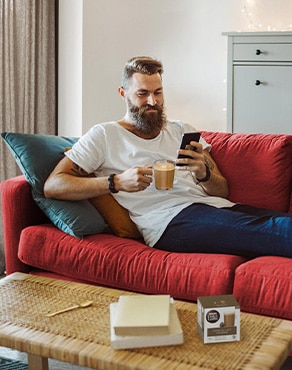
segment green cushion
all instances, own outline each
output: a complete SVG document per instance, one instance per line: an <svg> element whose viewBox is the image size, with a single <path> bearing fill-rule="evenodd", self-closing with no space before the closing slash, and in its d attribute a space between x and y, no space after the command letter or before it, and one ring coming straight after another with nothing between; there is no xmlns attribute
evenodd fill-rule
<svg viewBox="0 0 292 370"><path fill-rule="evenodd" d="M58 228L71 235L77 237L82 237L86 235L99 233L105 230L107 226L104 220L93 205L88 200L78 201L64 201L44 198L43 187L45 181L58 162L63 158L66 147L70 147L79 139L75 138L48 135L32 134L5 133L0 134L15 158L18 165L32 188L32 195L35 201L47 216Z"/></svg>

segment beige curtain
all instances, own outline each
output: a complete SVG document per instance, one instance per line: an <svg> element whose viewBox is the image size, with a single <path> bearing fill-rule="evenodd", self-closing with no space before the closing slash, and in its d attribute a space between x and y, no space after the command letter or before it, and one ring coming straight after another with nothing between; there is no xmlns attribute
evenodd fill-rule
<svg viewBox="0 0 292 370"><path fill-rule="evenodd" d="M56 13L56 0L1 0L0 17L1 17L0 32L0 131L5 132L55 134L56 130ZM20 173L14 159L6 147L2 140L0 140L1 155L0 160L0 181L12 177ZM0 245L0 254L3 253L3 245ZM0 243L4 242L0 231ZM1 259L0 261L0 273L1 271Z"/></svg>

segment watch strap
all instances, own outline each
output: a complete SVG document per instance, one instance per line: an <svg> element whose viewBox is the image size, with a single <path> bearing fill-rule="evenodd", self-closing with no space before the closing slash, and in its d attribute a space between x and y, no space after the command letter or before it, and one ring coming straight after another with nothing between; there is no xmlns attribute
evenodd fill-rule
<svg viewBox="0 0 292 370"><path fill-rule="evenodd" d="M206 182L210 179L211 175L211 172L209 166L205 163L206 172L206 176L205 177L201 179L197 178L196 179L198 183L205 182Z"/></svg>
<svg viewBox="0 0 292 370"><path fill-rule="evenodd" d="M114 179L114 178L116 174L110 174L108 177L108 186L111 193L118 193L119 191L115 188Z"/></svg>

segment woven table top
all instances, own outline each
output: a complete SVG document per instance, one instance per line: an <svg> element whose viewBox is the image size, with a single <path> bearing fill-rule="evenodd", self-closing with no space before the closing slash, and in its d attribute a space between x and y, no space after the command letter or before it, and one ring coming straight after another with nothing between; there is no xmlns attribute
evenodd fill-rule
<svg viewBox="0 0 292 370"><path fill-rule="evenodd" d="M116 302L121 294L133 294L128 292L88 285L16 273L0 281L0 345L14 348L18 350L98 369L173 369L214 369L218 370L235 369L278 369L285 360L292 348L292 322L259 316L241 313L241 340L237 342L210 344L203 344L197 333L197 308L195 304L177 301L175 303L184 333L184 344L180 345L116 351L111 348L110 341L110 333L109 306L111 302ZM91 307L77 309L52 317L46 317L45 314L91 299L94 303Z"/></svg>

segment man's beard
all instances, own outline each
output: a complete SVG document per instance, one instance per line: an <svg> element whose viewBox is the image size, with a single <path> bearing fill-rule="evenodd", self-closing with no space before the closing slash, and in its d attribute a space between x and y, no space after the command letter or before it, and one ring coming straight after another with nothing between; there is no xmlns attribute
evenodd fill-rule
<svg viewBox="0 0 292 370"><path fill-rule="evenodd" d="M157 104L153 106L147 104L141 107L136 107L138 106L133 105L129 99L127 99L128 108L129 108L130 117L134 124L137 129L142 133L148 135L153 135L153 134L157 135L165 125L166 121L166 116L164 110L163 105L161 106ZM156 112L147 113L146 114L147 110L156 110Z"/></svg>

